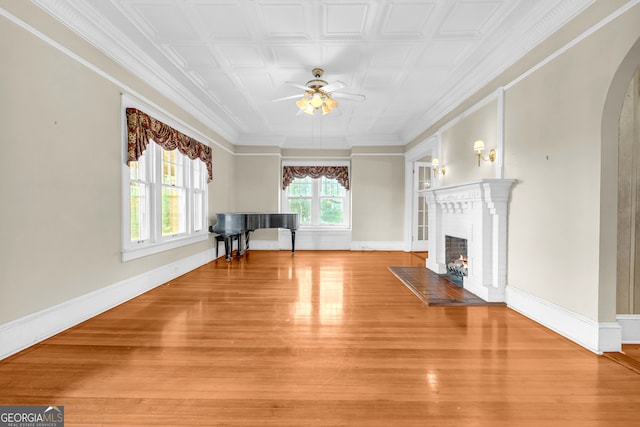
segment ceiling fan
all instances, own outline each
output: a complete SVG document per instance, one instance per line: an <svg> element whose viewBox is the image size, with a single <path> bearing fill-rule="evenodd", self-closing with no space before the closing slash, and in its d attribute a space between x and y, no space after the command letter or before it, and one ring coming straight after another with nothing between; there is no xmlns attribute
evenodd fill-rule
<svg viewBox="0 0 640 427"><path fill-rule="evenodd" d="M315 68L311 71L314 78L306 83L306 85L301 85L294 82L285 82L288 84L304 91L304 95L295 95L274 99L273 102L299 98L296 104L301 112L312 115L318 110L324 115L329 113L338 106L338 102L334 98L350 100L358 102L363 102L367 98L363 95L340 92L341 89L346 88L346 84L340 81L330 83L320 78L324 75L324 70L320 68Z"/></svg>

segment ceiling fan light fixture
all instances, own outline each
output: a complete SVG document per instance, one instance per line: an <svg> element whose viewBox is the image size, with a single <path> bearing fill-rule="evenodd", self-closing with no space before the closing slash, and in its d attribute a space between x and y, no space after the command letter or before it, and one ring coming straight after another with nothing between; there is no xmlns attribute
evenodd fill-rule
<svg viewBox="0 0 640 427"><path fill-rule="evenodd" d="M315 108L310 104L312 103L307 103L306 107L303 110L303 112L310 115L314 115Z"/></svg>
<svg viewBox="0 0 640 427"><path fill-rule="evenodd" d="M296 99L295 104L303 113L314 116L315 110L320 110L321 115L326 115L338 107L338 102L332 98L332 94L347 99L361 102L365 100L364 95L350 94L339 91L347 86L342 81L336 81L329 83L321 79L324 72L319 68L314 68L312 72L315 79L307 82L305 86L300 85L293 82L286 82L304 90L304 94L300 97L294 95L275 99L272 101L278 101Z"/></svg>
<svg viewBox="0 0 640 427"><path fill-rule="evenodd" d="M323 104L323 98L321 94L319 93L315 93L312 97L308 104L312 105L315 108L320 108Z"/></svg>
<svg viewBox="0 0 640 427"><path fill-rule="evenodd" d="M296 101L296 105L302 110L304 110L307 106L309 101L308 98L304 97Z"/></svg>

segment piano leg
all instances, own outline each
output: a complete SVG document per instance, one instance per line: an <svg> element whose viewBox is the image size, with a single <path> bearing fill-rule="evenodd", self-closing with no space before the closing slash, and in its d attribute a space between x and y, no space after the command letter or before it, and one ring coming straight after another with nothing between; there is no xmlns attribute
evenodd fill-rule
<svg viewBox="0 0 640 427"><path fill-rule="evenodd" d="M224 240L225 248L225 257L227 261L231 261L231 256L233 245L233 235L228 235L230 236L225 236Z"/></svg>
<svg viewBox="0 0 640 427"><path fill-rule="evenodd" d="M251 230L247 230L245 233L245 249L246 251L250 249L249 248L250 234Z"/></svg>
<svg viewBox="0 0 640 427"><path fill-rule="evenodd" d="M244 252L243 248L243 244L242 233L234 235L238 242L237 258L240 258L241 256Z"/></svg>
<svg viewBox="0 0 640 427"><path fill-rule="evenodd" d="M295 230L291 230L292 248L292 253L295 253Z"/></svg>

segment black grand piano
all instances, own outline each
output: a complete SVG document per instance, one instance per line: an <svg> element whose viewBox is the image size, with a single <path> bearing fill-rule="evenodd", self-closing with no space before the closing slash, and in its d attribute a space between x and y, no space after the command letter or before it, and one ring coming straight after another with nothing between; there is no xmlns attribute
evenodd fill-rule
<svg viewBox="0 0 640 427"><path fill-rule="evenodd" d="M292 248L292 253L295 252L295 233L299 224L298 213L217 213L217 223L209 227L209 231L218 235L217 240L224 240L226 260L230 261L233 250L233 241L238 240L238 248L237 255L239 256L249 249L249 236L251 232L257 229L272 228L281 228L291 230Z"/></svg>

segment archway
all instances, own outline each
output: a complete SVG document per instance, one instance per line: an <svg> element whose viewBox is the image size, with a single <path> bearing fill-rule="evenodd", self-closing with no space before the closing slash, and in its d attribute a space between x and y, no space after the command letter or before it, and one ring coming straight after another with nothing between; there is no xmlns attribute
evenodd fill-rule
<svg viewBox="0 0 640 427"><path fill-rule="evenodd" d="M617 283L616 290L617 307L616 312L618 318L625 315L627 319L632 319L634 314L640 321L640 196L640 141L640 66L632 78L627 91L621 112L619 128L618 195Z"/></svg>
<svg viewBox="0 0 640 427"><path fill-rule="evenodd" d="M638 39L629 51L615 73L605 100L602 118L600 181L600 224L599 293L598 316L600 322L616 322L617 309L616 285L617 281L617 238L618 216L618 152L620 116L626 93L633 76L640 65L640 39ZM640 333L640 322L622 323L622 341L628 341L629 334Z"/></svg>

